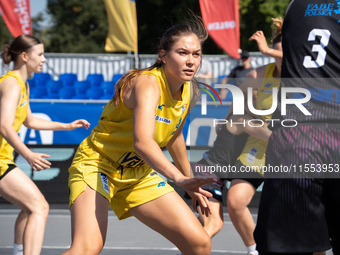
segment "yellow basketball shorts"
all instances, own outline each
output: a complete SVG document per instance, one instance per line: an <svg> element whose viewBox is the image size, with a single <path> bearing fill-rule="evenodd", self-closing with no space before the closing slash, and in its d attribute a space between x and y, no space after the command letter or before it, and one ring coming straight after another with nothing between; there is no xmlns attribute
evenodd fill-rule
<svg viewBox="0 0 340 255"><path fill-rule="evenodd" d="M95 148L89 139L85 139L80 145L76 153L69 171L69 184L70 194L69 209L78 196L85 190L87 185L91 188L99 193L108 200L112 209L120 220L133 216L128 211L132 208L146 203L173 191L173 188L160 177L155 171L145 164L144 166L133 168L119 168L117 163L109 160L101 155Z"/></svg>
<svg viewBox="0 0 340 255"><path fill-rule="evenodd" d="M7 163L9 164L2 162L0 162L0 180L8 173L15 168L17 168L17 166L13 163Z"/></svg>

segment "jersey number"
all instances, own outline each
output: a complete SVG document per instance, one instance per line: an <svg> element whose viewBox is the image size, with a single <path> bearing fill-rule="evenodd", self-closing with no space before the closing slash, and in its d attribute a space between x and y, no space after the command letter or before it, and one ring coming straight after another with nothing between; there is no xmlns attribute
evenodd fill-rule
<svg viewBox="0 0 340 255"><path fill-rule="evenodd" d="M318 68L324 65L325 64L325 60L327 53L325 49L324 48L328 45L330 37L331 34L329 30L323 29L314 29L309 33L308 40L309 41L314 41L316 40L316 36L320 36L321 38L320 40L320 44L314 44L312 48L312 52L317 52L318 54L316 60L312 60L312 56L306 56L305 55L303 64L305 68Z"/></svg>

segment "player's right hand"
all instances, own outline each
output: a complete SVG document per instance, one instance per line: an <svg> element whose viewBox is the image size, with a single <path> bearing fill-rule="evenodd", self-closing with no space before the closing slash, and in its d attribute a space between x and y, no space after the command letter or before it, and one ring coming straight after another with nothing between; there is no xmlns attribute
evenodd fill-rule
<svg viewBox="0 0 340 255"><path fill-rule="evenodd" d="M40 153L31 152L31 153L26 159L27 161L35 171L46 170L44 169L50 168L51 164L50 162L43 158L48 158L51 156L46 154Z"/></svg>
<svg viewBox="0 0 340 255"><path fill-rule="evenodd" d="M212 194L200 188L200 187L210 183L213 183L217 181L216 179L212 178L191 178L182 176L184 177L179 180L175 181L176 185L184 189L189 192L196 192L201 194L207 197L212 197Z"/></svg>

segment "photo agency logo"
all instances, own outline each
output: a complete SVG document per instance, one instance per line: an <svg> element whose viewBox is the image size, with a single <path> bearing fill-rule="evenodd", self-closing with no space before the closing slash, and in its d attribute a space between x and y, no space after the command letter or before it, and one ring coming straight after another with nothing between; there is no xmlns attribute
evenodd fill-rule
<svg viewBox="0 0 340 255"><path fill-rule="evenodd" d="M201 97L201 113L202 115L206 115L207 113L207 96L206 94L202 94ZM217 91L212 87L211 86L204 83L199 83L205 86L213 92L217 97L219 101L221 106L223 105L220 97ZM217 103L214 97L210 91L204 88L198 88L201 90L207 93L212 99L215 104L216 107L217 105Z"/></svg>
<svg viewBox="0 0 340 255"><path fill-rule="evenodd" d="M311 98L311 92L307 89L303 88L283 87L281 90L281 115L285 117L287 110L287 105L294 105L306 116L310 116L311 114L305 107L303 104L305 104L309 102ZM245 96L242 90L234 85L224 84L216 84L215 88L219 89L223 88L228 90L228 93L232 93L232 115L245 115ZM249 110L253 115L260 116L267 116L272 114L276 109L278 105L278 88L272 88L272 105L270 109L264 110L259 110L254 107L253 100L253 88L248 86L247 91L247 106ZM294 127L298 124L296 120L292 119L286 119L281 121L278 119L251 119L247 121L230 123L232 125L241 124L245 126L247 124L251 127L259 127L259 125L253 125L254 122L261 122L260 126L264 126L265 122L274 127L274 122L280 122L283 127ZM202 98L201 105L201 115L207 115L207 103L206 96L205 94L200 97ZM215 127L219 124L225 124L229 121L225 119L214 119L213 127ZM298 98L288 98L287 95L289 94L294 94L305 95ZM217 96L222 106L222 103L220 98L215 90L208 86ZM217 104L211 93L205 89L202 89L213 98L216 106ZM289 125L284 123L290 123Z"/></svg>

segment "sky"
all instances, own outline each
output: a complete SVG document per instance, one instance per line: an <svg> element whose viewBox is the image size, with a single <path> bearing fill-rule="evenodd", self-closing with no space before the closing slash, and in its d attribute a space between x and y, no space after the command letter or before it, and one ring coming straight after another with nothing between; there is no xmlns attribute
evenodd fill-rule
<svg viewBox="0 0 340 255"><path fill-rule="evenodd" d="M46 12L47 4L47 0L30 0L31 14L32 17L34 17L40 12Z"/></svg>
<svg viewBox="0 0 340 255"><path fill-rule="evenodd" d="M37 15L38 13L43 12L44 14L45 22L42 23L43 26L47 26L48 24L48 17L46 13L47 5L47 0L30 0L31 16L32 17L38 16Z"/></svg>

